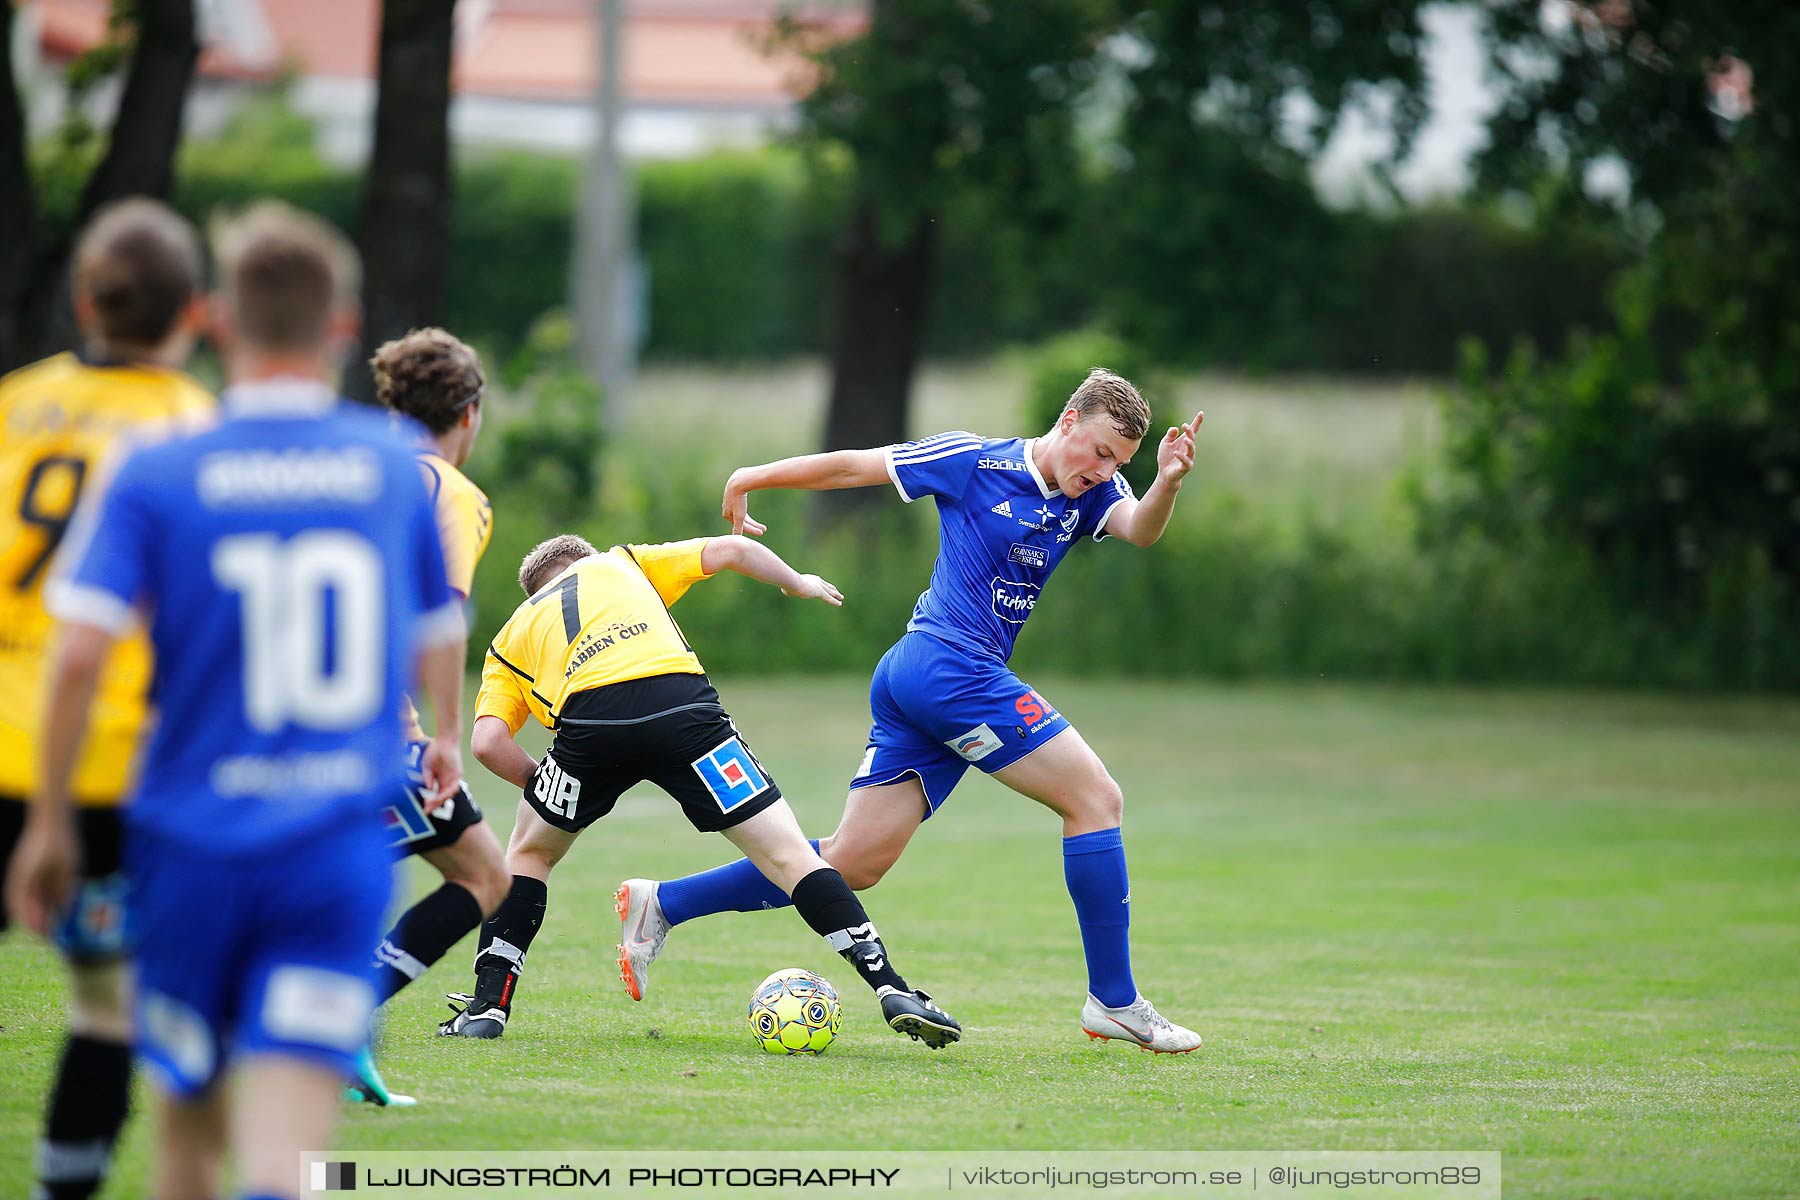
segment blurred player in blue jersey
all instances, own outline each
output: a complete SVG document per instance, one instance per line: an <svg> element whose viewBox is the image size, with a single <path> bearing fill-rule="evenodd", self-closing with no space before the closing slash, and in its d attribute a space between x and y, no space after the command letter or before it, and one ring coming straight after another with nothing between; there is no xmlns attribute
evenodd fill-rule
<svg viewBox="0 0 1800 1200"><path fill-rule="evenodd" d="M396 434L387 415L341 403L326 380L355 331L355 254L330 227L278 205L260 205L219 232L216 331L231 379L215 429L140 449L122 462L98 503L83 507L59 559L49 603L60 624L41 736L43 772L8 891L19 920L41 932L72 891L76 854L69 804L69 770L88 728L90 701L105 649L135 619L146 623L158 666L151 697L160 714L127 815L128 920L138 987L137 1045L165 1092L154 1195L170 1200L219 1196L221 1159L230 1144L242 1197L297 1196L301 1153L326 1147L338 1092L366 1038L375 997L367 951L380 935L391 875L380 809L399 782L400 697L416 666L441 730L424 753L424 769L442 799L458 788L463 619L446 584L442 550L413 446Z"/></svg>
<svg viewBox="0 0 1800 1200"><path fill-rule="evenodd" d="M940 513L940 549L929 588L921 595L904 636L877 665L870 693L874 724L838 830L818 845L822 857L858 890L873 886L897 860L920 823L938 810L971 763L1062 817L1065 880L1075 905L1087 962L1088 990L1080 1025L1092 1038L1124 1040L1156 1052L1184 1053L1200 1046L1199 1035L1162 1017L1135 987L1129 953L1130 890L1121 833L1123 794L1098 757L1055 707L1007 666L1016 636L1033 611L1052 572L1077 539L1113 537L1144 547L1161 537L1195 453L1194 437L1203 416L1168 430L1156 446L1158 478L1140 501L1117 473L1147 434L1152 413L1138 391L1122 377L1097 368L1078 388L1050 432L1038 438L988 439L957 431L889 447L809 455L734 471L725 489L723 511L736 533L765 531L746 511L749 492L775 488L822 490L892 484L906 502L933 495ZM747 861L674 881L628 880L624 886L636 900L626 918L621 954L628 957L641 984L670 927L709 913L779 907L788 900Z"/></svg>

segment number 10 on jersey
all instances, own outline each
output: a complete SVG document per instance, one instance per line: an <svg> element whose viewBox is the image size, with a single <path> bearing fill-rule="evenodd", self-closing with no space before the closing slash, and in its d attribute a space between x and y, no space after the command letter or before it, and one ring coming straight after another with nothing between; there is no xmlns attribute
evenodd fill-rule
<svg viewBox="0 0 1800 1200"><path fill-rule="evenodd" d="M248 534L222 538L213 549L211 564L215 581L241 598L245 712L252 729L274 733L291 723L319 730L349 729L365 723L378 713L384 691L384 576L380 555L367 539L346 530L311 530L285 540L273 534Z"/></svg>

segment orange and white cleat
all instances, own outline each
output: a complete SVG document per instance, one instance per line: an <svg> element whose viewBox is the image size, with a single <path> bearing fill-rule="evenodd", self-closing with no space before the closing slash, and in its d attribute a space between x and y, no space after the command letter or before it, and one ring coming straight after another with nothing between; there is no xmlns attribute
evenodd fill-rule
<svg viewBox="0 0 1800 1200"><path fill-rule="evenodd" d="M641 1001L647 993L647 969L661 952L671 927L664 915L657 897L658 883L647 879L627 879L614 892L615 910L622 923L622 941L617 947L620 976L631 999Z"/></svg>
<svg viewBox="0 0 1800 1200"><path fill-rule="evenodd" d="M1166 1020L1140 993L1129 1006L1114 1008L1103 1005L1090 994L1084 1004L1080 1026L1092 1040L1123 1040L1155 1053L1189 1053L1199 1048L1203 1041L1200 1034Z"/></svg>

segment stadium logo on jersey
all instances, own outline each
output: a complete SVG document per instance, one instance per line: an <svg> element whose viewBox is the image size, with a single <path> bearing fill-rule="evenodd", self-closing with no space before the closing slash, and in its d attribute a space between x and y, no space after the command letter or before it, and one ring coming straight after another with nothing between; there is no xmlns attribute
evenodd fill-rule
<svg viewBox="0 0 1800 1200"><path fill-rule="evenodd" d="M996 616L1009 623L1023 625L1038 601L1040 586L995 578L992 582L992 609Z"/></svg>
<svg viewBox="0 0 1800 1200"><path fill-rule="evenodd" d="M991 507L990 511L996 514L1006 517L1013 516L1010 504L1010 500L1002 500L1001 502Z"/></svg>
<svg viewBox="0 0 1800 1200"><path fill-rule="evenodd" d="M952 750L969 762L977 762L1002 746L1002 742L989 725L984 723L945 743Z"/></svg>
<svg viewBox="0 0 1800 1200"><path fill-rule="evenodd" d="M740 740L735 736L691 764L724 813L768 790L771 784L754 758Z"/></svg>
<svg viewBox="0 0 1800 1200"><path fill-rule="evenodd" d="M1048 554L1043 548L1014 543L1009 547L1008 560L1033 569L1045 569L1048 564Z"/></svg>
<svg viewBox="0 0 1800 1200"><path fill-rule="evenodd" d="M1019 472L1024 472L1028 469L1022 461L1018 461L989 458L980 458L977 463L977 469L986 469Z"/></svg>

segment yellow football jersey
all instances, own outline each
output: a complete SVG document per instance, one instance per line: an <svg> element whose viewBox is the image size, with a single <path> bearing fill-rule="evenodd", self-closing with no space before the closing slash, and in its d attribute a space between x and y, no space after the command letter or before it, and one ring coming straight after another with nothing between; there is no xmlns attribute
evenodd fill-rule
<svg viewBox="0 0 1800 1200"><path fill-rule="evenodd" d="M493 524L491 503L486 495L455 466L433 451L421 451L418 458L433 505L444 556L449 586L466 598L471 594L474 573L491 537ZM403 698L401 715L405 738L409 741L423 740L424 734L416 707L409 695Z"/></svg>
<svg viewBox="0 0 1800 1200"><path fill-rule="evenodd" d="M487 546L492 532L492 508L487 496L457 468L436 453L427 451L418 456L427 486L433 499L437 525L443 547L449 586L466 597L471 594L475 569Z"/></svg>
<svg viewBox="0 0 1800 1200"><path fill-rule="evenodd" d="M529 715L552 728L565 699L572 694L630 680L666 674L702 674L703 668L667 609L696 582L709 577L701 568L702 553L708 538L673 543L623 546L576 562L519 607L496 636L487 654L475 714L499 717L516 733Z"/></svg>
<svg viewBox="0 0 1800 1200"><path fill-rule="evenodd" d="M42 591L52 560L76 506L104 458L124 436L199 424L214 414L213 400L201 386L180 371L152 366L89 366L72 354L62 354L0 378L0 795L28 796L36 781L36 742L40 720L46 645L53 622L43 607ZM133 631L115 643L92 708L92 724L71 783L79 804L116 805L131 783L140 736L146 721L151 657L143 631Z"/></svg>

